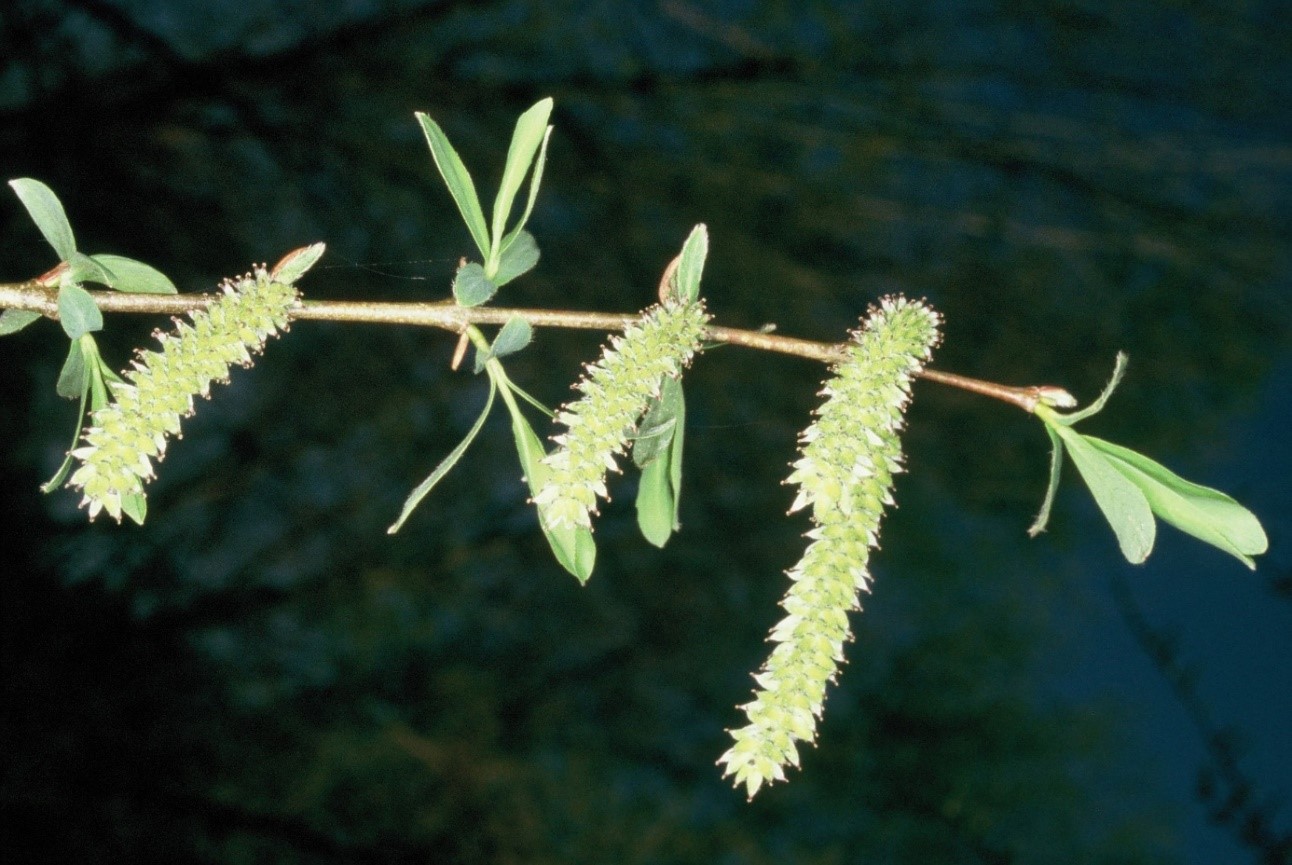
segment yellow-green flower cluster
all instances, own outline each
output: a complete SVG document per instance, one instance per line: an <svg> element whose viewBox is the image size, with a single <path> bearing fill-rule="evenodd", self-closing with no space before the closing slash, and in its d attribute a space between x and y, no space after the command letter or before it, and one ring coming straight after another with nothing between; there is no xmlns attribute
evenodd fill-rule
<svg viewBox="0 0 1292 865"><path fill-rule="evenodd" d="M543 460L550 470L547 480L534 499L552 526L590 527L598 496L608 498L604 477L608 470L618 470L614 456L621 454L652 398L658 395L663 376L679 376L697 349L709 318L701 302L658 305L647 311L640 320L612 339L600 359L588 368L586 377L576 386L583 396L559 410L555 420L568 429L552 439L559 447Z"/></svg>
<svg viewBox="0 0 1292 865"><path fill-rule="evenodd" d="M929 358L939 336L940 316L922 303L891 296L875 306L821 393L828 398L816 411L816 420L801 434L802 450L787 481L800 487L791 511L810 506L814 528L806 534L812 540L800 561L787 572L792 582L782 605L787 614L772 630L769 639L777 645L755 679L758 686L754 700L743 707L750 724L732 732L734 744L718 761L751 798L763 783L784 779L784 766L798 764L797 741L813 741L828 685L843 660L843 644L851 637L847 613L859 607L859 592L869 587L869 548L876 546L883 507L892 503L893 476L901 467L900 433L911 381Z"/></svg>
<svg viewBox="0 0 1292 865"><path fill-rule="evenodd" d="M156 332L161 351L141 351L131 369L123 373L124 382L110 382L113 401L93 413L83 436L83 445L72 452L83 463L72 475L68 484L81 489L91 520L103 510L120 522L123 511L138 520L144 494L144 483L153 477L153 461L164 457L168 436L180 434L181 419L193 413L193 395L207 396L212 381L225 381L231 364L249 365L268 337L287 327L289 311L299 296L294 286L274 280L264 268L257 268L254 273L223 284L221 297L204 310L191 313L191 323L177 319L174 333Z"/></svg>

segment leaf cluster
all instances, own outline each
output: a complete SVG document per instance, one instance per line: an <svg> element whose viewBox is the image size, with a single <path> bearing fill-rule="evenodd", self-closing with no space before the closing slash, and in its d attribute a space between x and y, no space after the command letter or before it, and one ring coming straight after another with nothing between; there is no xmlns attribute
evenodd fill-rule
<svg viewBox="0 0 1292 865"><path fill-rule="evenodd" d="M541 257L536 240L525 228L534 207L542 179L551 127L548 123L553 104L551 98L541 100L521 115L515 126L490 221L486 221L473 177L437 122L424 113L416 114L437 168L483 260L460 264L451 290L458 306L472 307L491 302L499 288L533 268ZM432 489L455 467L482 429L499 393L510 416L516 451L530 494L537 502L552 482L551 456L519 404L525 401L550 417L555 414L516 385L507 374L501 359L526 347L532 341L532 327L519 317L509 320L490 343L475 326L467 327L463 336L476 347L474 370L488 374L489 389L482 411L459 444L411 491L389 533L397 532ZM678 526L684 435L685 401L677 376L663 375L650 384L654 396L634 416L644 418L632 440L634 464L643 471L636 501L641 531L650 542L661 547ZM557 562L581 581L587 581L594 567L597 552L590 525L554 518L550 507L538 505L539 523ZM669 303L696 304L709 240L703 225L696 227L683 246L674 277L668 282ZM515 202L527 175L530 183L524 208L517 222L509 225Z"/></svg>
<svg viewBox="0 0 1292 865"><path fill-rule="evenodd" d="M88 408L92 413L108 405L108 383L123 381L104 362L92 333L104 329L102 313L83 284L89 282L124 292L155 294L175 294L177 290L169 278L151 266L123 256L108 254L86 255L78 250L74 234L61 202L47 185L32 178L18 178L8 182L35 225L58 256L60 262L37 281L59 286L57 300L59 321L70 342L67 355L57 381L57 393L66 398L79 400L74 445L80 433L80 424ZM0 313L0 336L14 333L33 323L40 315L29 310L7 309ZM40 488L47 494L62 485L71 469L73 458L70 451L54 476ZM127 512L138 522L143 521L144 505L140 498L129 503Z"/></svg>
<svg viewBox="0 0 1292 865"><path fill-rule="evenodd" d="M1152 551L1156 536L1155 516L1185 532L1239 559L1250 569L1256 569L1252 557L1268 550L1268 539L1254 514L1225 493L1187 481L1153 460L1133 450L1075 430L1073 425L1100 412L1119 384L1125 372L1127 355L1118 353L1112 378L1097 399L1084 409L1064 415L1042 401L1033 411L1043 422L1052 444L1050 481L1039 513L1028 533L1035 537L1047 525L1060 477L1065 448L1115 534L1123 556L1134 565L1144 562Z"/></svg>

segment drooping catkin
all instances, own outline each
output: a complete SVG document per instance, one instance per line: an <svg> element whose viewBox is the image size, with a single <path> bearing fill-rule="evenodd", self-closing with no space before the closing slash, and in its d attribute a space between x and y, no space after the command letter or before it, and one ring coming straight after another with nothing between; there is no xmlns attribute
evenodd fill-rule
<svg viewBox="0 0 1292 865"><path fill-rule="evenodd" d="M113 402L92 413L80 446L71 452L83 464L70 476L69 485L80 489L91 520L104 510L120 522L123 513L142 523L145 483L154 476L153 461L163 458L169 436L180 434L181 419L192 414L194 395L208 396L211 383L226 381L230 364L250 365L268 337L287 327L290 309L299 297L293 285L275 280L262 266L249 275L223 282L221 297L205 309L190 313L190 322L177 319L174 332L155 332L161 351L141 351L130 369L123 373L124 382L109 382Z"/></svg>
<svg viewBox="0 0 1292 865"><path fill-rule="evenodd" d="M606 472L617 469L615 457L622 454L650 400L658 394L663 376L679 376L697 350L709 318L701 302L670 302L649 309L640 320L612 339L600 358L587 368L587 375L575 386L583 395L560 410L555 418L567 431L552 437L558 448L543 460L550 469L547 481L534 498L553 526L590 527L598 497L607 498Z"/></svg>
<svg viewBox="0 0 1292 865"><path fill-rule="evenodd" d="M801 435L801 453L787 481L800 487L790 512L810 506L814 526L806 535L811 540L801 560L786 573L792 582L781 604L787 614L769 633L775 648L755 678L755 699L743 707L750 723L732 733L734 744L718 760L752 798L763 783L784 779L784 766L798 764L797 741L813 742L826 691L843 660L843 644L851 637L847 613L859 607L859 592L869 588L869 550L876 546L883 507L892 503L893 474L901 470L900 433L911 381L928 359L939 338L940 316L921 302L890 296L873 308L821 392L827 399L816 411L816 419Z"/></svg>

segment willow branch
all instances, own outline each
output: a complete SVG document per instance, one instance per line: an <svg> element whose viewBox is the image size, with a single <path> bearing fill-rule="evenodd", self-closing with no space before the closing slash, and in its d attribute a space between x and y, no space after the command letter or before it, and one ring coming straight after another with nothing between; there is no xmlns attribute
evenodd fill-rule
<svg viewBox="0 0 1292 865"><path fill-rule="evenodd" d="M495 307L460 307L452 301L406 302L303 300L291 314L292 319L432 327L460 333L470 325L502 325L515 316L525 319L531 326L608 331L621 330L640 319L634 314ZM768 332L713 326L706 330L706 340L831 363L840 359L844 345L788 337ZM107 313L165 314L177 315L203 309L219 296L212 294L161 295L90 291L100 310ZM1031 413L1045 393L1056 389L1045 386L1015 387L927 368L919 375L927 380L1003 401ZM34 311L54 320L58 318L57 287L35 280L19 283L0 283L0 307Z"/></svg>

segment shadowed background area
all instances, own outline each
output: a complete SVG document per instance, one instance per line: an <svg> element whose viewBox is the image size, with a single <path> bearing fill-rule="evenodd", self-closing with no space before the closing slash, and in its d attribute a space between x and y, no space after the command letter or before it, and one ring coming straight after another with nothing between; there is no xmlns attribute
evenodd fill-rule
<svg viewBox="0 0 1292 865"><path fill-rule="evenodd" d="M545 182L531 223L543 261L498 296L507 305L634 312L650 303L660 271L698 221L713 239L703 290L719 323L838 341L881 293L926 296L947 318L938 368L1016 384L1053 383L1091 399L1122 348L1132 357L1128 380L1089 430L1154 456L1191 479L1229 491L1261 516L1273 545L1255 572L1166 528L1146 566L1127 566L1076 477L1067 476L1049 533L1032 542L1023 534L1043 493L1048 445L1037 423L1014 409L926 383L916 385L903 474L845 669L801 769L748 804L713 767L745 700L806 522L784 516L793 494L781 485L824 372L820 365L727 347L699 358L686 378L689 413L682 532L661 552L636 534L632 473L616 479L598 525L598 569L585 589L552 562L529 505L502 412L398 536L385 534L405 495L466 432L486 396L483 380L448 370L454 337L430 330L301 322L197 409L151 487L147 526L87 525L71 491L39 495L72 440L74 406L53 393L66 339L47 321L0 341L6 573L0 578L1 808L14 861L42 862L1286 863L1292 843L1290 463L1284 435L1292 412L1292 16L1284 2L581 3L243 0L240 4L16 0L0 11L0 173L43 179L63 198L82 250L142 258L192 292L319 239L330 252L301 285L311 299L441 299L469 240L411 115L421 109L439 120L490 200L516 115L543 95L557 100ZM545 330L507 366L514 380L557 405L604 336ZM0 206L0 280L23 280L55 261L13 196ZM114 316L99 340L117 367L164 319Z"/></svg>

